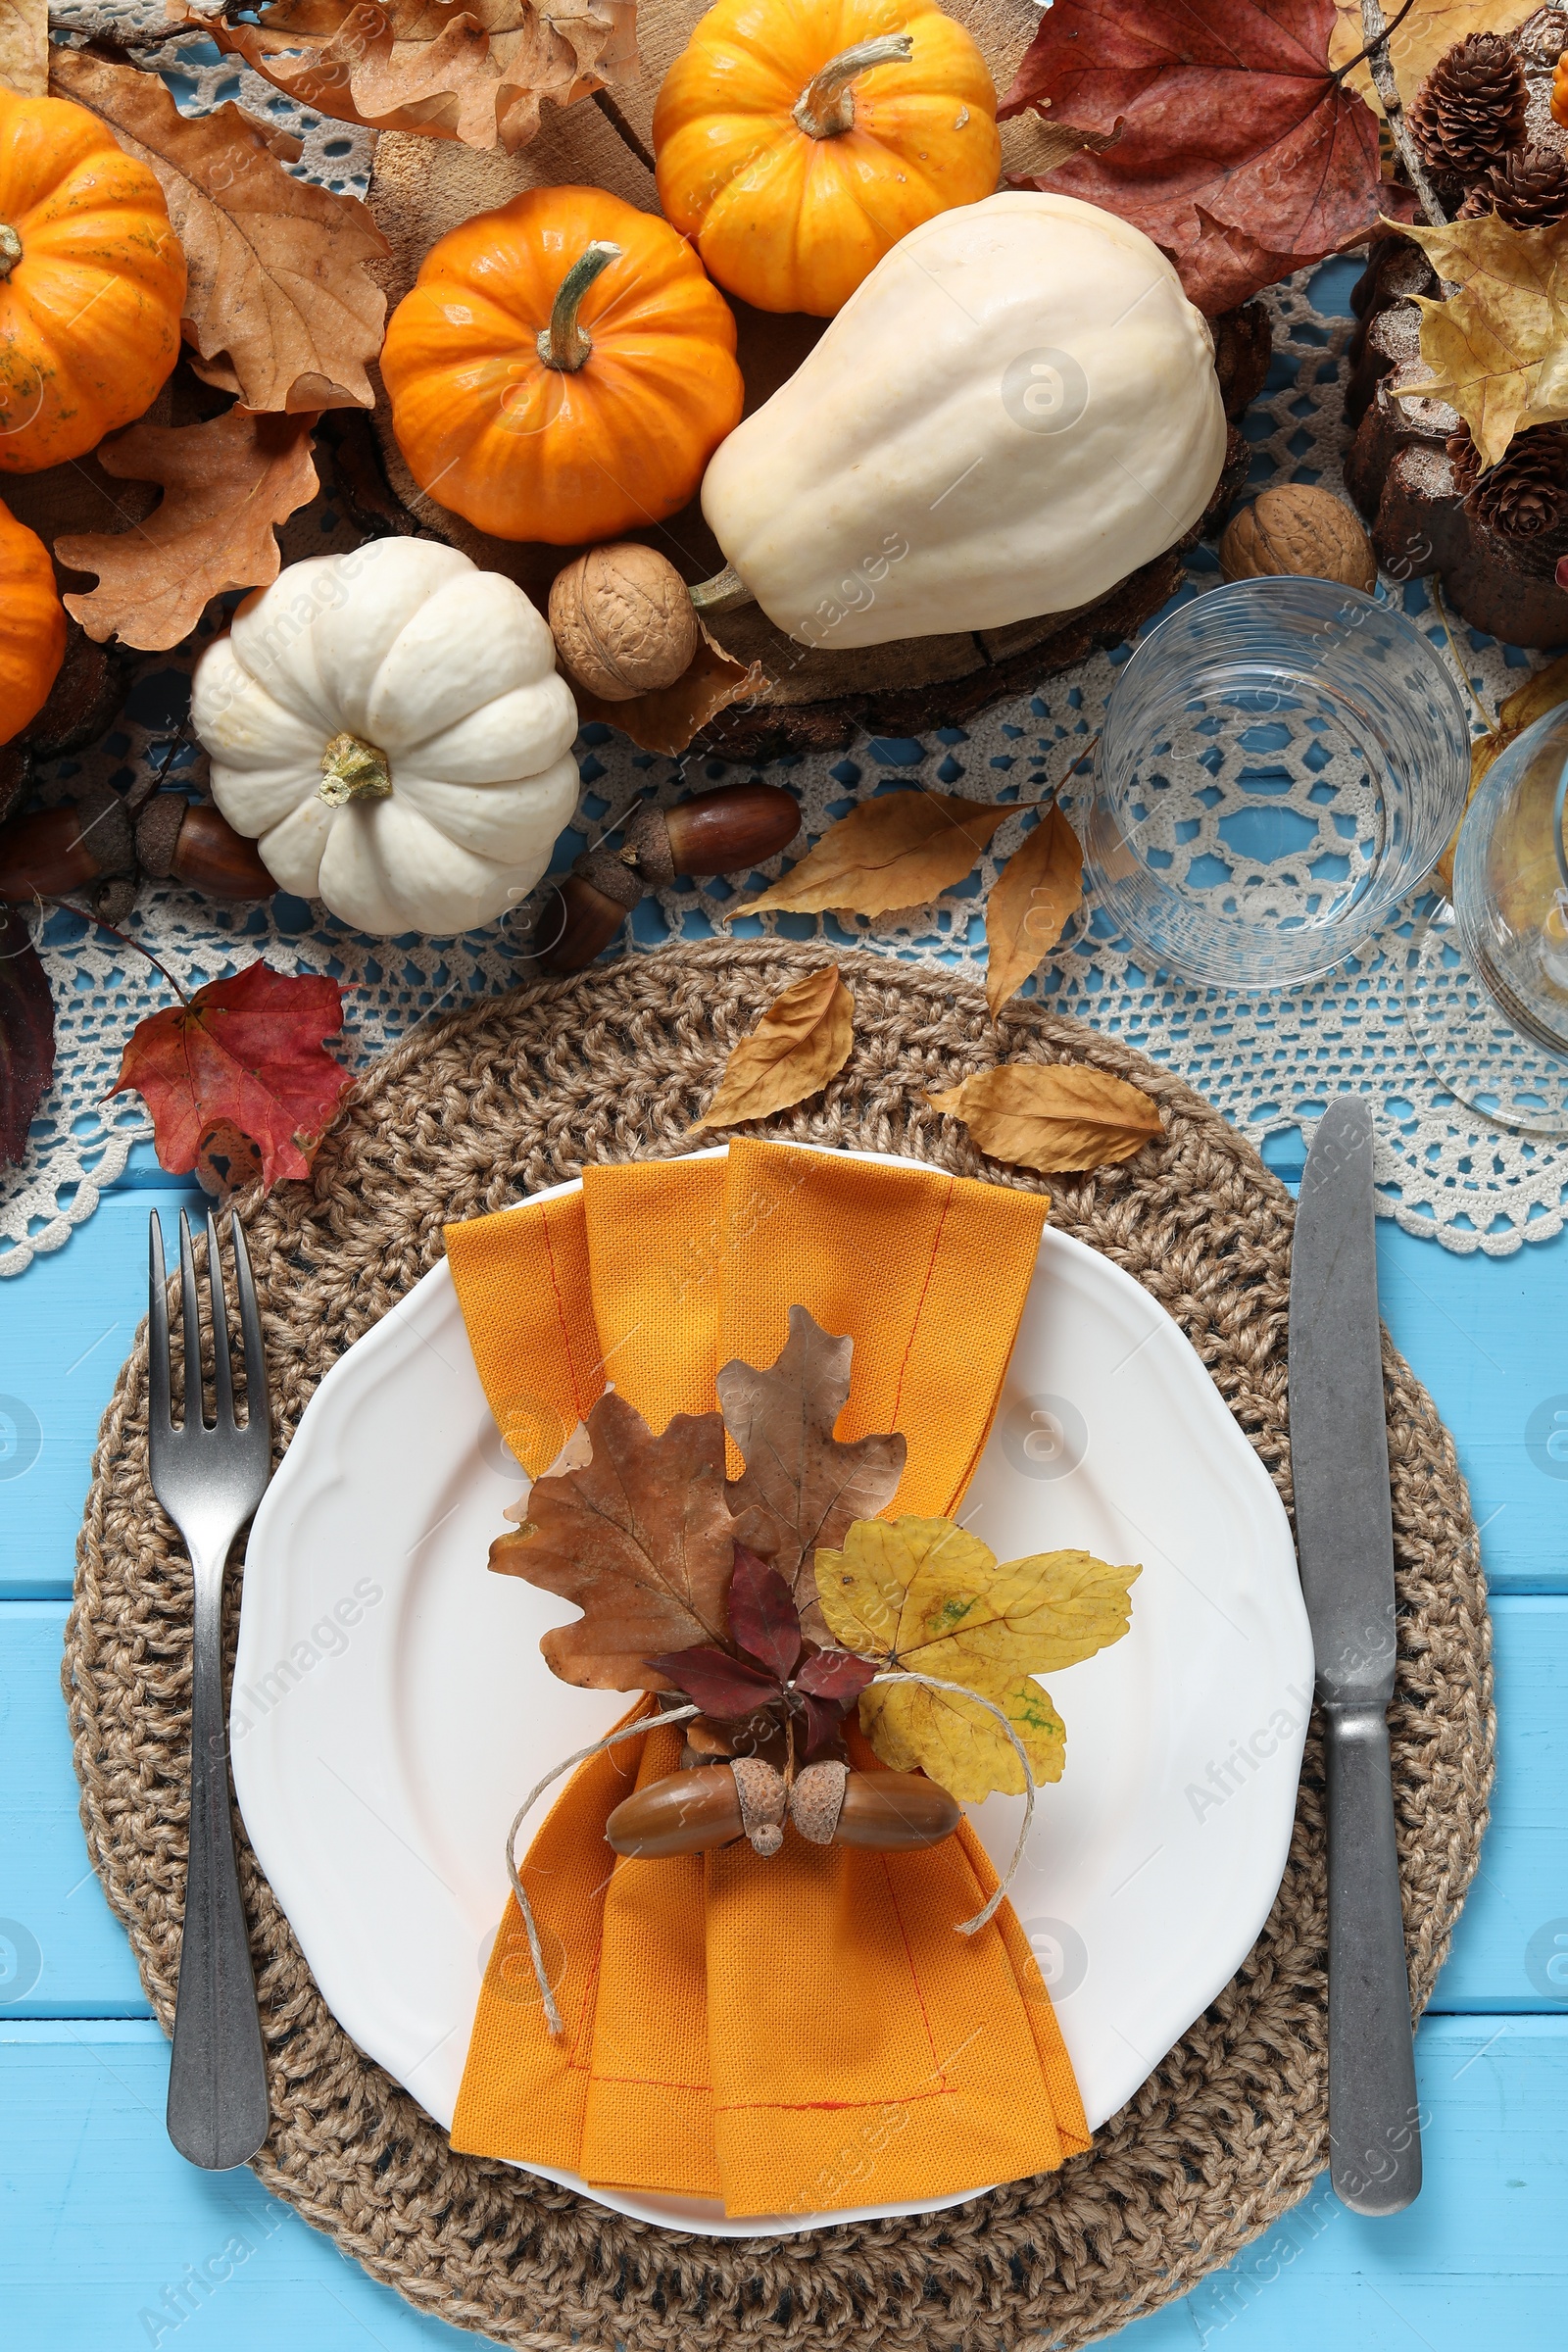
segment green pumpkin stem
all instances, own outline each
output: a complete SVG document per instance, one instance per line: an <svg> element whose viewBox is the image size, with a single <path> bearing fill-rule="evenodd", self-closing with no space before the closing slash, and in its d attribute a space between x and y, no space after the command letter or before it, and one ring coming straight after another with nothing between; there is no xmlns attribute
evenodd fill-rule
<svg viewBox="0 0 1568 2352"><path fill-rule="evenodd" d="M322 780L317 796L329 807L341 807L357 801L389 797L393 790L387 754L348 731L341 731L328 742L320 758Z"/></svg>
<svg viewBox="0 0 1568 2352"><path fill-rule="evenodd" d="M574 372L582 368L592 349L591 339L579 322L577 313L582 298L604 270L621 257L622 249L612 242L597 241L590 243L564 275L555 297L549 326L537 335L537 352L544 365L561 371Z"/></svg>
<svg viewBox="0 0 1568 2352"><path fill-rule="evenodd" d="M831 60L814 75L793 108L793 121L807 134L819 140L839 135L853 127L856 113L852 80L874 67L910 60L913 43L911 34L904 31L877 36L853 46Z"/></svg>
<svg viewBox="0 0 1568 2352"><path fill-rule="evenodd" d="M23 257L22 241L16 228L8 222L0 222L0 280L6 279Z"/></svg>

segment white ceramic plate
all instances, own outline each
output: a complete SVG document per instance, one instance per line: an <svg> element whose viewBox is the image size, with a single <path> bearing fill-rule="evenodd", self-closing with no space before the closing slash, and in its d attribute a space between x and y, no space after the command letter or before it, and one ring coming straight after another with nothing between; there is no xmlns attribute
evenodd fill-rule
<svg viewBox="0 0 1568 2352"><path fill-rule="evenodd" d="M551 1764L602 1735L626 1701L557 1682L538 1655L539 1635L574 1615L570 1604L485 1570L487 1547L525 1483L489 1414L444 1262L329 1370L257 1515L248 1548L231 1723L236 1790L253 1845L333 2013L356 2042L450 2128L486 1955L508 1895L503 1844L515 1805ZM1125 1641L1049 1681L1069 1732L1064 1780L1043 1792L1012 1898L1052 1987L1092 2128L1111 2116L1229 1980L1265 1922L1286 1863L1314 1666L1288 1521L1269 1480L1178 1326L1139 1285L1095 1251L1048 1228L1000 1408L963 1515L1002 1559L1068 1544L1144 1565ZM731 2223L715 2203L593 2190L600 2202L633 2216L721 2236L797 2230L853 2215ZM973 1815L999 1868L1010 1853L1022 1801L993 1797ZM862 2209L865 2215L928 2210L951 2199Z"/></svg>

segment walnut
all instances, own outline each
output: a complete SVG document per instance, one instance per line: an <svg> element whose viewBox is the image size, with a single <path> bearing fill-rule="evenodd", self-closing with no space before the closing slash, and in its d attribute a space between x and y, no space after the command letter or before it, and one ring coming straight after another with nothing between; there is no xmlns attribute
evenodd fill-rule
<svg viewBox="0 0 1568 2352"><path fill-rule="evenodd" d="M660 553L637 543L617 543L593 549L567 566L555 580L549 598L549 619L562 662L570 677L601 701L620 702L672 685L690 665L698 646L698 623L688 589L673 565Z"/></svg>
<svg viewBox="0 0 1568 2352"><path fill-rule="evenodd" d="M1220 565L1226 581L1280 574L1323 578L1369 593L1376 588L1377 564L1368 536L1351 511L1330 492L1308 485L1291 484L1267 489L1229 522L1219 546Z"/></svg>

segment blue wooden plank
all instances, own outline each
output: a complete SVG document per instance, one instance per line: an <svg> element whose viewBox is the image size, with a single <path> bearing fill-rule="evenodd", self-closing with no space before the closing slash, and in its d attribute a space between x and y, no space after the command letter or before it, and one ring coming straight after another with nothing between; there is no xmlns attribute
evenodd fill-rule
<svg viewBox="0 0 1568 2352"><path fill-rule="evenodd" d="M414 2312L368 2278L241 2173L212 2179L182 2164L164 2137L167 2048L152 2025L13 2025L0 2041L0 2099L8 2116L0 2177L8 2227L0 2236L0 2297L15 2343L62 2352L117 2352L120 2346L172 2343L179 2316L228 2352L271 2352L284 2332L319 2352L363 2346L366 2333L392 2352L458 2342L456 2330ZM1121 2332L1128 2352L1187 2352L1224 2337L1226 2352L1316 2352L1337 2339L1365 2352L1404 2352L1414 2339L1433 2352L1472 2352L1506 2340L1510 2352L1560 2352L1568 2277L1568 2019L1430 2020L1419 2036L1419 2082L1426 2119L1427 2183L1416 2206L1391 2222L1365 2222L1340 2207L1324 2184L1225 2271L1203 2280L1182 2304Z"/></svg>
<svg viewBox="0 0 1568 2352"><path fill-rule="evenodd" d="M1568 1599L1503 1598L1494 1608L1499 1725L1499 1780L1481 1868L1437 1992L1437 2009L1457 2012L1568 2009L1568 1946L1553 1939L1568 1935L1568 1731L1560 1695L1568 1684ZM39 1955L35 1983L23 1990L13 1976L9 2013L22 2016L145 2014L127 1948L88 1872L57 1673L66 1603L0 1603L0 1912L21 1924Z"/></svg>

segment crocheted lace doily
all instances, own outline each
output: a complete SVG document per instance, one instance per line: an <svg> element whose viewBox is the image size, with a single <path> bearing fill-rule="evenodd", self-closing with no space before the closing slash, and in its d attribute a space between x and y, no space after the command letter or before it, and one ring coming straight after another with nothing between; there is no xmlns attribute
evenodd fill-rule
<svg viewBox="0 0 1568 2352"><path fill-rule="evenodd" d="M1317 985L1259 997L1150 979L1091 902L1027 988L1181 1073L1256 1143L1298 1126L1308 1136L1331 1095L1364 1092L1377 1103L1379 1209L1455 1250L1502 1255L1561 1230L1568 1185L1568 1143L1494 1128L1453 1101L1423 1056L1407 1017L1403 968L1423 902L1411 901L1365 953ZM369 942L297 900L233 908L149 883L127 927L188 990L261 955L278 969L330 973L346 987L349 1030L336 1051L358 1068L434 1010L523 979L537 900L489 930L447 941ZM21 1165L0 1184L0 1275L21 1272L36 1250L58 1249L124 1168L131 1142L150 1133L136 1096L105 1101L133 1022L170 1000L160 975L111 938L56 908L39 928L58 1011L57 1076ZM1031 802L1057 783L1099 726L1118 658L1100 656L957 728L932 730L921 742L858 740L847 753L776 761L764 772L798 793L808 837L884 784L923 782L986 799ZM1268 386L1247 418L1254 485L1295 478L1341 488L1342 368L1351 321L1314 308L1311 271L1270 292L1277 352ZM197 36L139 53L164 73L187 113L232 98L305 139L299 172L363 192L371 135L309 115ZM983 896L1023 831L1009 819L968 885L941 905L879 919L762 917L788 936L821 935L911 960L974 967L984 962ZM708 782L760 771L648 756L597 724L578 739L585 801L555 860L558 870L641 795L666 802ZM100 749L45 772L45 796L68 797L85 769L122 786L165 759L183 712L194 647L144 659L121 723ZM715 934L740 884L680 884L636 909L629 951ZM1467 683L1488 712L1517 683L1529 658L1459 630ZM282 531L285 561L353 543L347 525L318 502ZM1323 794L1310 761L1285 752L1288 780L1275 804L1317 825ZM86 31L109 17L153 24L161 0L112 0L54 14ZM1421 583L1381 585L1452 659L1443 621ZM1183 597L1216 582L1215 557L1208 547L1194 551ZM1081 823L1088 788L1085 776L1063 786L1062 802ZM171 774L195 773L196 757L182 747Z"/></svg>

